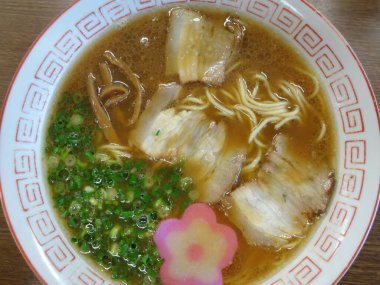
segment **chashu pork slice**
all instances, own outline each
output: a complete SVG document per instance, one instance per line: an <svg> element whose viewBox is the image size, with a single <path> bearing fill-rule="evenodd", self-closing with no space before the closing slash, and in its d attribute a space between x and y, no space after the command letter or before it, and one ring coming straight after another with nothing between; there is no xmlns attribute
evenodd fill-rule
<svg viewBox="0 0 380 285"><path fill-rule="evenodd" d="M174 108L165 109L161 107L157 109L154 105L155 101L162 101L158 99L163 96L166 87L160 87L149 106L143 112L135 128L132 132L130 139L131 144L135 146L148 155L156 159L164 159L174 161L185 159L185 166L184 170L186 174L192 177L199 193L199 200L202 202L217 202L226 192L230 191L231 187L234 183L240 171L246 152L245 148L226 148L226 125L222 122L216 123L200 111L178 111ZM169 91L173 91L174 86L170 86ZM171 103L167 101L167 106Z"/></svg>
<svg viewBox="0 0 380 285"><path fill-rule="evenodd" d="M312 219L325 211L327 206L329 195L334 183L333 175L326 165L315 166L311 161L307 164L299 162L287 152L283 144L279 149L270 153L267 161L259 172L257 180L246 184L234 190L230 195L231 208L228 216L242 232L249 244L265 246L277 248L290 247L295 238L302 237L305 233L308 222ZM280 137L281 143L284 144L284 138Z"/></svg>
<svg viewBox="0 0 380 285"><path fill-rule="evenodd" d="M200 193L200 201L207 202L215 202L219 200L223 195L230 191L235 182L236 182L246 155L246 149L242 147L237 147L228 150L221 153L216 162L216 166L211 173L207 176L205 176L203 180L199 181L195 181L195 185L199 185L202 187Z"/></svg>
<svg viewBox="0 0 380 285"><path fill-rule="evenodd" d="M191 82L200 81L210 85L218 86L223 84L225 68L232 54L234 46L235 38L234 33L230 31L222 25L218 25L208 20L204 15L192 10L181 8L177 8L170 11L169 28L166 46L166 75L179 75L181 84Z"/></svg>
<svg viewBox="0 0 380 285"><path fill-rule="evenodd" d="M167 108L167 106L176 100L180 94L182 90L181 86L175 83L169 83L167 84L160 84L157 91L154 95L152 99L147 105L136 123L136 128L140 132L133 132L132 137L134 141L143 141L145 137L147 137L152 130L149 127L150 123L156 120L157 116L159 116L161 111Z"/></svg>

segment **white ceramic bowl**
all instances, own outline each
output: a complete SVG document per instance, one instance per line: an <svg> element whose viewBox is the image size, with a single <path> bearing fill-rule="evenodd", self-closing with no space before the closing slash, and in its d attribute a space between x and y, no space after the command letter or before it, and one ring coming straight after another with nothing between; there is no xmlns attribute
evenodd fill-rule
<svg viewBox="0 0 380 285"><path fill-rule="evenodd" d="M20 65L12 82L4 106L1 127L0 153L1 161L1 193L4 210L12 233L26 261L44 284L107 284L111 281L100 274L77 253L61 230L61 226L51 205L41 159L43 151L44 133L50 108L58 86L73 62L93 41L115 25L143 12L148 11L162 5L187 2L215 6L223 6L246 14L283 36L310 64L320 76L332 107L338 133L338 165L336 190L327 213L311 238L295 258L273 276L266 280L265 284L336 284L355 259L366 238L376 213L379 196L380 148L379 113L371 86L358 59L346 41L330 22L304 0L140 0L78 0L48 26L31 48Z"/></svg>

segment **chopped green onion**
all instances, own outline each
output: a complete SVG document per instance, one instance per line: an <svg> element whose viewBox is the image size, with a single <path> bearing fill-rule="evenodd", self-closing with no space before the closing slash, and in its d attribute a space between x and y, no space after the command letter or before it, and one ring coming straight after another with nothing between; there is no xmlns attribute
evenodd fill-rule
<svg viewBox="0 0 380 285"><path fill-rule="evenodd" d="M77 114L73 114L70 119L69 124L70 124L75 127L80 125L83 124L84 120L84 119L81 115Z"/></svg>
<svg viewBox="0 0 380 285"><path fill-rule="evenodd" d="M88 193L92 193L96 190L94 188L88 185L84 187L84 191Z"/></svg>
<svg viewBox="0 0 380 285"><path fill-rule="evenodd" d="M101 152L95 148L95 136L102 131L96 124L89 101L85 100L86 96L80 92L71 93L67 92L59 103L60 109L53 116L47 131L46 152L48 172L48 182L51 187L55 207L68 227L72 242L81 252L90 256L115 278L122 282L129 283L136 280L137 284L155 284L159 283L157 273L162 263L153 240L154 233L161 220L181 211L191 202L194 194L189 193L193 190L191 178L182 176L183 161L177 165L157 166L154 161L123 158L115 162L108 153ZM160 135L162 131L158 129L156 134Z"/></svg>
<svg viewBox="0 0 380 285"><path fill-rule="evenodd" d="M48 158L47 163L48 168L52 169L53 168L57 168L59 164L59 157L56 156L56 155L52 155Z"/></svg>
<svg viewBox="0 0 380 285"><path fill-rule="evenodd" d="M114 226L111 230L109 236L111 239L116 240L121 229L121 226L118 224Z"/></svg>

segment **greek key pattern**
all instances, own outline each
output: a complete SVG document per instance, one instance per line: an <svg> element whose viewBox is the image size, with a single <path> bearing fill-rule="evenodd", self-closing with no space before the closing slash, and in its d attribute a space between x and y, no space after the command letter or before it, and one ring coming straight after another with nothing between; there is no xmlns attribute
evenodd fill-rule
<svg viewBox="0 0 380 285"><path fill-rule="evenodd" d="M24 211L41 206L44 204L44 200L42 195L41 192L40 184L36 178L28 178L24 179L19 179L16 181L17 185L17 189L22 208Z"/></svg>
<svg viewBox="0 0 380 285"><path fill-rule="evenodd" d="M57 236L49 242L44 248L44 252L48 259L58 272L61 272L73 262L76 258L74 254L69 248L64 240L61 236Z"/></svg>
<svg viewBox="0 0 380 285"><path fill-rule="evenodd" d="M162 5L168 5L175 4L179 4L187 2L187 0L161 0Z"/></svg>
<svg viewBox="0 0 380 285"><path fill-rule="evenodd" d="M309 55L310 56L314 56L316 53L320 48L323 41L322 37L309 25L307 24L306 23L296 35L295 37L294 37L296 41Z"/></svg>
<svg viewBox="0 0 380 285"><path fill-rule="evenodd" d="M281 279L280 279L276 281L271 284L272 285L286 285L286 283Z"/></svg>
<svg viewBox="0 0 380 285"><path fill-rule="evenodd" d="M196 2L205 2L212 3L216 3L217 0L191 0L189 1Z"/></svg>
<svg viewBox="0 0 380 285"><path fill-rule="evenodd" d="M137 10L139 11L151 8L156 6L157 5L156 0L134 0L135 5Z"/></svg>
<svg viewBox="0 0 380 285"><path fill-rule="evenodd" d="M54 226L49 214L45 209L44 211L43 211L39 213L28 217L27 219L34 236L40 245L43 245L52 240L55 235L57 234L56 230L56 226Z"/></svg>
<svg viewBox="0 0 380 285"><path fill-rule="evenodd" d="M243 0L221 0L222 5L231 6L229 7L237 8L241 8L242 4L243 4Z"/></svg>
<svg viewBox="0 0 380 285"><path fill-rule="evenodd" d="M356 200L360 200L362 192L365 173L364 169L344 169L344 174L343 172L342 178L341 185L339 193L343 196L352 199Z"/></svg>
<svg viewBox="0 0 380 285"><path fill-rule="evenodd" d="M309 257L305 257L302 261L297 264L294 268L289 271L289 279L293 284L297 284L304 285L309 284L318 276L321 271L321 267L320 269L317 264L311 259Z"/></svg>
<svg viewBox="0 0 380 285"><path fill-rule="evenodd" d="M315 244L314 248L314 252L324 260L327 262L329 262L339 247L341 243L342 239L343 238L329 228L326 227L323 231L321 235Z"/></svg>
<svg viewBox="0 0 380 285"><path fill-rule="evenodd" d="M116 22L130 15L131 11L128 5L124 2L114 0L114 1L109 2L99 8L99 10L102 16L106 19L108 23L111 23Z"/></svg>
<svg viewBox="0 0 380 285"><path fill-rule="evenodd" d="M58 55L63 61L67 63L78 50L82 47L83 43L79 36L70 29L64 34L62 36L55 44L54 46L56 51Z"/></svg>
<svg viewBox="0 0 380 285"><path fill-rule="evenodd" d="M260 18L262 19L269 20L273 15L277 9L279 5L275 2L271 0L264 0L260 1L254 0L249 3L249 4L247 8L247 11L255 16Z"/></svg>
<svg viewBox="0 0 380 285"><path fill-rule="evenodd" d="M105 284L105 280L100 276L90 269L91 268L86 267L86 268L78 270L75 271L69 278L70 283L74 285L101 285Z"/></svg>
<svg viewBox="0 0 380 285"><path fill-rule="evenodd" d="M348 234L358 211L356 204L362 196L366 162L366 141L362 139L353 139L366 131L364 120L353 78L347 73L338 53L325 41L323 36L295 11L277 0L130 0L100 0L98 6L80 17L52 42L51 46L35 69L33 79L24 91L24 98L19 115L15 118L17 127L15 135L14 165L13 165L18 197L28 225L36 241L41 247L45 256L58 272L66 271L67 281L71 284L107 284L104 278L87 266L75 267L77 255L61 234L52 214L47 209L42 191L43 179L38 172L35 147L41 132L41 120L50 99L51 91L60 79L65 69L80 52L87 43L109 28L113 23L126 19L132 15L158 6L189 2L201 2L214 3L245 11L253 17L274 27L289 38L311 58L322 77L338 108L341 128L345 135L344 166L338 182L339 199L331 206L332 210L316 241L312 252L306 256L301 256L298 262L278 278L272 285L318 284L318 276L322 271L323 266L332 260L341 246L343 238Z"/></svg>
<svg viewBox="0 0 380 285"><path fill-rule="evenodd" d="M44 110L49 96L49 92L48 89L43 88L33 83L32 83L29 88L26 94L23 104L22 108L22 112L28 115L30 114L37 115L41 114Z"/></svg>
<svg viewBox="0 0 380 285"><path fill-rule="evenodd" d="M366 146L366 140L346 140L345 145L344 165L343 172L341 182L341 186L339 190L340 195L349 198L353 200L360 200L362 192L365 175L365 166L367 157ZM352 110L357 113L358 118L354 121L359 123L359 128L364 130L364 126L360 109L356 108ZM355 106L354 104L349 106ZM357 126L353 126L357 128Z"/></svg>
<svg viewBox="0 0 380 285"><path fill-rule="evenodd" d="M58 57L57 55L52 52L49 52L46 56L44 60L43 60L36 73L35 78L41 80L50 85L54 85L54 84L60 76L62 72L64 67L62 62Z"/></svg>
<svg viewBox="0 0 380 285"><path fill-rule="evenodd" d="M332 82L331 82L330 86L333 93L335 97L336 101L339 105L348 106L358 103L358 99L354 88L351 79L346 75L342 77Z"/></svg>
<svg viewBox="0 0 380 285"><path fill-rule="evenodd" d="M86 39L90 39L106 28L108 26L108 22L101 15L101 14L96 11L97 12L92 12L87 15L75 24L77 28Z"/></svg>
<svg viewBox="0 0 380 285"><path fill-rule="evenodd" d="M18 123L16 130L16 142L27 143L36 143L37 139L40 122L40 120L38 119L20 117Z"/></svg>
<svg viewBox="0 0 380 285"><path fill-rule="evenodd" d="M14 151L14 172L17 178L18 177L25 178L25 179L30 178L38 178L37 174L36 159L35 150L31 150L19 149Z"/></svg>
<svg viewBox="0 0 380 285"><path fill-rule="evenodd" d="M294 32L299 26L302 21L300 17L289 9L285 7L281 8L283 9L277 9L270 21L277 27L282 30L288 34L293 34Z"/></svg>

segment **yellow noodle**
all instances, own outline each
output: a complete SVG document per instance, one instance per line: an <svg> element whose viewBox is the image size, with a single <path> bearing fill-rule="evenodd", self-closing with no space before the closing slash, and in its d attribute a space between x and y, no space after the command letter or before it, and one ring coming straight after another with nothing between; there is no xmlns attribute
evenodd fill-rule
<svg viewBox="0 0 380 285"><path fill-rule="evenodd" d="M258 148L257 154L255 158L251 160L250 160L249 164L245 165L242 169L242 172L246 174L246 173L251 172L255 169L260 162L262 158L262 152L261 148Z"/></svg>
<svg viewBox="0 0 380 285"><path fill-rule="evenodd" d="M249 143L250 143L254 140L261 130L265 128L269 123L275 122L279 120L279 117L268 117L264 119L258 124L258 125L253 128L249 137Z"/></svg>
<svg viewBox="0 0 380 285"><path fill-rule="evenodd" d="M325 122L321 120L321 129L320 133L317 138L316 141L316 142L320 142L322 140L326 133L326 129L327 127Z"/></svg>
<svg viewBox="0 0 380 285"><path fill-rule="evenodd" d="M257 125L257 118L253 111L247 107L243 105L235 105L234 108L238 110L243 112L250 120L255 125Z"/></svg>
<svg viewBox="0 0 380 285"><path fill-rule="evenodd" d="M256 137L253 142L258 146L262 148L266 148L267 146L267 145L263 143Z"/></svg>
<svg viewBox="0 0 380 285"><path fill-rule="evenodd" d="M254 75L254 78L260 80L262 83L263 81L264 86L266 89L268 94L271 98L273 100L277 102L281 100L276 96L275 95L272 91L271 87L270 87L268 79L266 75L262 73Z"/></svg>
<svg viewBox="0 0 380 285"><path fill-rule="evenodd" d="M313 81L314 87L314 88L313 92L309 95L308 96L309 99L313 98L319 93L320 89L320 85L318 80L315 76L308 72L300 68L296 67L294 69L307 76Z"/></svg>
<svg viewBox="0 0 380 285"><path fill-rule="evenodd" d="M213 95L207 87L206 91L206 95L212 105L217 109L225 116L229 117L233 117L235 114L234 112L223 106L217 98L215 98L214 93Z"/></svg>
<svg viewBox="0 0 380 285"><path fill-rule="evenodd" d="M233 95L231 93L224 89L220 89L220 92L229 99L233 101L235 99Z"/></svg>
<svg viewBox="0 0 380 285"><path fill-rule="evenodd" d="M293 117L289 117L284 119L280 122L275 125L274 128L277 130L281 128L282 126L291 121L295 120L299 121L301 120L300 117L296 116L291 116Z"/></svg>
<svg viewBox="0 0 380 285"><path fill-rule="evenodd" d="M209 104L199 105L201 106L189 105L184 104L179 106L178 105L178 109L184 110L188 110L195 111L204 110L208 108L209 106Z"/></svg>
<svg viewBox="0 0 380 285"><path fill-rule="evenodd" d="M225 72L225 75L228 75L230 73L242 64L242 62L240 61L238 61L236 62L227 68Z"/></svg>

